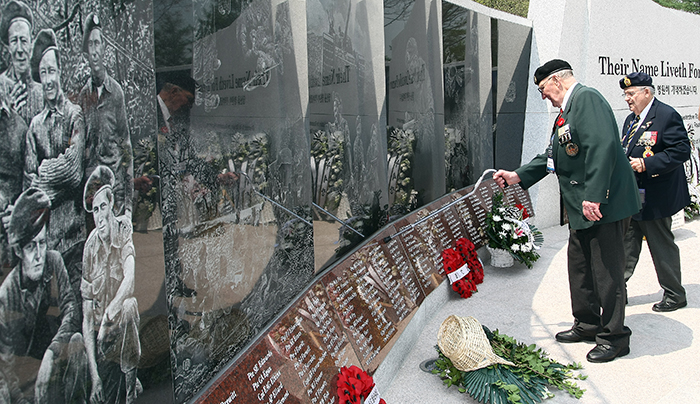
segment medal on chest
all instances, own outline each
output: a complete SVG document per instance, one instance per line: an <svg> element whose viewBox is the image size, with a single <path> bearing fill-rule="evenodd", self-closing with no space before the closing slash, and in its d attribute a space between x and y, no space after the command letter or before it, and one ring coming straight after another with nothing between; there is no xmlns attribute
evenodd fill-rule
<svg viewBox="0 0 700 404"><path fill-rule="evenodd" d="M654 152L650 149L657 143L658 131L645 131L638 142L638 145L646 147L643 153L644 158L650 157L654 155Z"/></svg>
<svg viewBox="0 0 700 404"><path fill-rule="evenodd" d="M567 155L571 157L575 157L579 152L579 148L577 144L573 143L570 142L565 145L565 151Z"/></svg>

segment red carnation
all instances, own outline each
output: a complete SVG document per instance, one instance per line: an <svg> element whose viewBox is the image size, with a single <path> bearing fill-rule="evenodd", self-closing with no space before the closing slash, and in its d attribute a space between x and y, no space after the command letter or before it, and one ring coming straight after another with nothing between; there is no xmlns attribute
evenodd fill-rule
<svg viewBox="0 0 700 404"><path fill-rule="evenodd" d="M517 204L515 205L522 213L523 220L524 219L528 219L526 218L530 217L529 213L528 213L526 208L521 204Z"/></svg>

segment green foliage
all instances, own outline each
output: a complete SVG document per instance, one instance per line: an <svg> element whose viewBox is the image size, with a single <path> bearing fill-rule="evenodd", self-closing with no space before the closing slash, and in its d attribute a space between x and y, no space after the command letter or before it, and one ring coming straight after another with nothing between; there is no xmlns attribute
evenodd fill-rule
<svg viewBox="0 0 700 404"><path fill-rule="evenodd" d="M448 387L456 385L461 393L467 393L478 402L495 404L516 403L532 404L541 402L546 398L550 398L554 396L548 389L549 385L566 391L578 400L585 392L573 380L583 380L587 377L580 375L575 375L573 371L581 369L581 365L576 363L564 365L548 357L547 353L537 348L535 344L527 345L497 331L492 332L484 326L486 333L496 354L513 362L516 366L495 364L485 368L467 372L461 371L436 347L439 357L435 363L436 369L432 372L442 378L444 383Z"/></svg>
<svg viewBox="0 0 700 404"><path fill-rule="evenodd" d="M475 0L476 2L484 5L488 7L503 11L505 12L523 17L527 17L528 10L529 6L529 0Z"/></svg>
<svg viewBox="0 0 700 404"><path fill-rule="evenodd" d="M654 0L655 2L664 7L676 9L696 14L700 14L700 0Z"/></svg>

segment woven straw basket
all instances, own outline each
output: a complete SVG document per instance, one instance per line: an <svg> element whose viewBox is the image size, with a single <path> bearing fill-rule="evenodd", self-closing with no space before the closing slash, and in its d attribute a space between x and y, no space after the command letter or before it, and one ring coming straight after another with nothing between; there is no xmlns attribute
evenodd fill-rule
<svg viewBox="0 0 700 404"><path fill-rule="evenodd" d="M464 371L471 371L486 367L496 363L507 365L516 366L514 364L498 356L494 353L487 337L480 323L474 317L460 317L452 315L443 321L438 333L438 345L442 353L449 358L457 369Z"/></svg>

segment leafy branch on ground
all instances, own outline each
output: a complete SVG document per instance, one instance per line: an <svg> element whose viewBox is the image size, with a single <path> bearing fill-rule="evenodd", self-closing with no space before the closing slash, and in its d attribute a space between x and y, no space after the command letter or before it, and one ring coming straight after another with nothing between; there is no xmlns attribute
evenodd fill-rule
<svg viewBox="0 0 700 404"><path fill-rule="evenodd" d="M457 369L451 361L436 347L439 357L436 361L433 373L439 376L448 387L455 385L461 393L467 393L478 402L495 404L516 403L534 404L555 395L548 390L549 385L565 391L576 398L581 398L585 390L576 385L575 380L585 380L586 376L573 373L583 367L578 363L564 365L550 358L548 354L534 344L528 345L520 342L509 336L499 333L497 329L493 332L483 326L495 354L514 363L516 366L496 364L480 369L467 372Z"/></svg>

